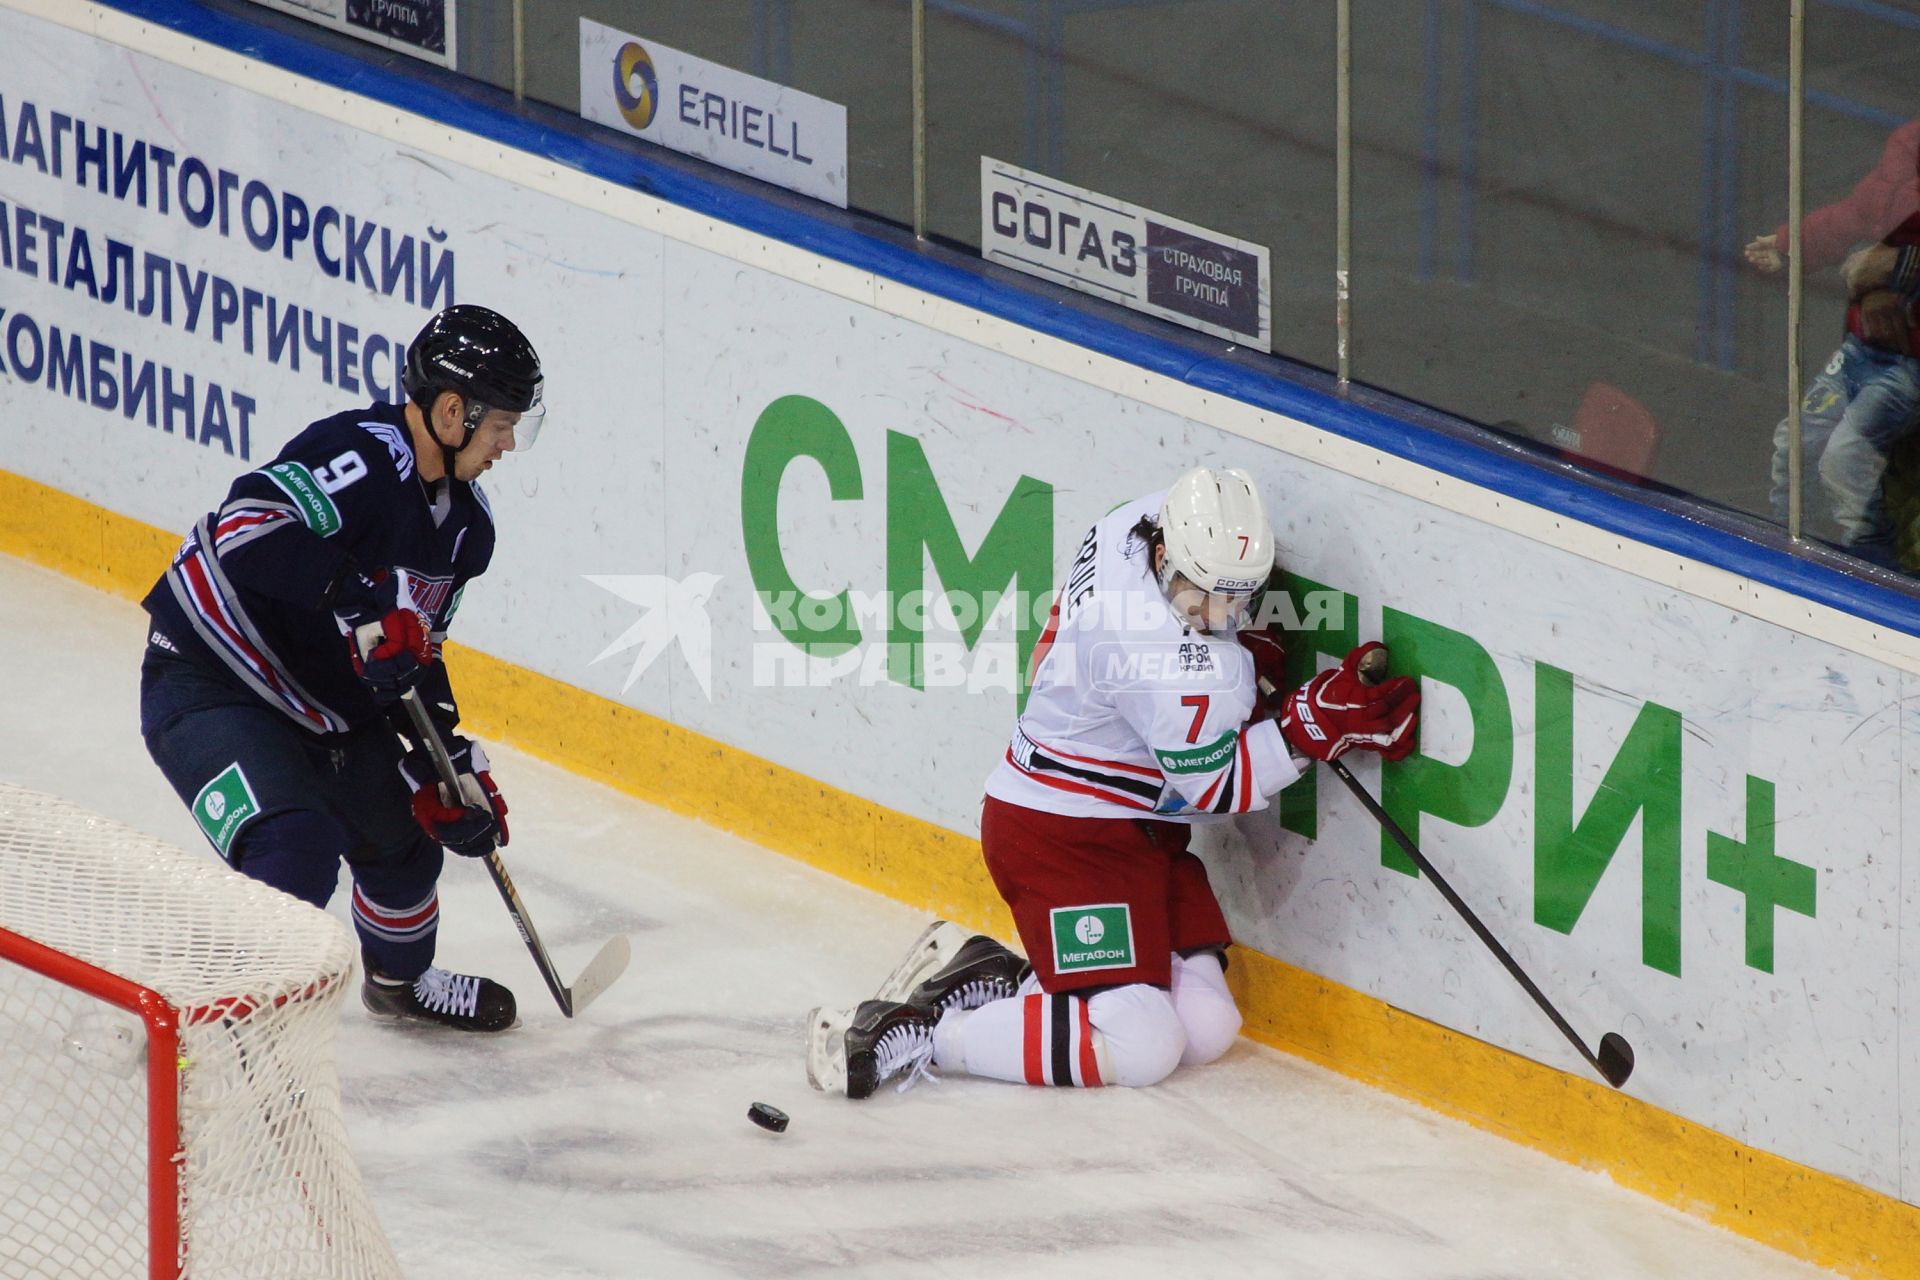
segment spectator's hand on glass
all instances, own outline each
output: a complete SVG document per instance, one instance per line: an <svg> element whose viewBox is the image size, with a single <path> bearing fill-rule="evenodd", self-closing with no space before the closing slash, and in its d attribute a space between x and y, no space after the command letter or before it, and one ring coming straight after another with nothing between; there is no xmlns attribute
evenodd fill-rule
<svg viewBox="0 0 1920 1280"><path fill-rule="evenodd" d="M1904 299L1892 290L1883 288L1869 291L1859 300L1862 337L1867 343L1877 348L1906 355L1910 354L1910 324Z"/></svg>
<svg viewBox="0 0 1920 1280"><path fill-rule="evenodd" d="M1898 251L1895 247L1882 243L1852 253L1842 264L1841 271L1851 297L1864 299L1870 293L1884 288L1892 278L1898 257Z"/></svg>
<svg viewBox="0 0 1920 1280"><path fill-rule="evenodd" d="M1748 263L1763 272L1770 274L1780 271L1784 264L1784 258L1777 248L1774 233L1767 233L1754 238L1745 247L1744 253Z"/></svg>

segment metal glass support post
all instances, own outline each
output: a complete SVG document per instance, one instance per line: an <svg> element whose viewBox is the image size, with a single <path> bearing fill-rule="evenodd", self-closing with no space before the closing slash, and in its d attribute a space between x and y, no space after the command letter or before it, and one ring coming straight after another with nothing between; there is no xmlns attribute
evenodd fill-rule
<svg viewBox="0 0 1920 1280"><path fill-rule="evenodd" d="M1797 542L1802 536L1803 479L1801 393L1801 322L1803 291L1802 248L1803 173L1804 43L1805 0L1789 0L1789 27L1788 250L1787 376L1788 466L1788 533Z"/></svg>
<svg viewBox="0 0 1920 1280"><path fill-rule="evenodd" d="M1339 385L1344 390L1350 381L1350 282L1352 215L1351 56L1351 0L1337 0L1336 69L1336 369Z"/></svg>
<svg viewBox="0 0 1920 1280"><path fill-rule="evenodd" d="M1732 77L1740 68L1742 44L1743 0L1727 0L1722 16L1721 47L1724 54L1724 81L1721 87L1717 131L1719 138L1719 170L1716 181L1718 222L1712 251L1717 264L1715 312L1716 316L1714 366L1728 371L1735 367L1737 334L1737 297L1740 273L1739 203L1741 152L1739 144L1740 83Z"/></svg>
<svg viewBox="0 0 1920 1280"><path fill-rule="evenodd" d="M1443 84L1441 0L1426 0L1422 27L1423 33L1421 188L1418 278L1421 283L1431 282L1435 277L1439 250L1441 181L1440 147L1440 119Z"/></svg>
<svg viewBox="0 0 1920 1280"><path fill-rule="evenodd" d="M513 0L511 9L513 52L513 93L517 103L525 100L525 27L524 0Z"/></svg>
<svg viewBox="0 0 1920 1280"><path fill-rule="evenodd" d="M913 181L913 233L918 240L926 237L926 194L927 106L925 27L925 0L911 0L912 155Z"/></svg>

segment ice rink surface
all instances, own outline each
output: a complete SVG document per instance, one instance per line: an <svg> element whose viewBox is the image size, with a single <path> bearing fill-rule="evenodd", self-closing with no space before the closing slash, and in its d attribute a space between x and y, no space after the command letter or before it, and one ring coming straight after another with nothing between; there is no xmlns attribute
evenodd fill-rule
<svg viewBox="0 0 1920 1280"><path fill-rule="evenodd" d="M489 750L512 811L508 864L563 975L572 977L606 936L629 933L635 952L630 971L574 1024L559 1017L481 866L451 857L442 888L441 964L506 981L520 999L521 1026L491 1038L377 1025L354 1003L338 1041L349 1128L375 1205L409 1276L430 1280L759 1277L1293 1277L1336 1280L1795 1280L1825 1274L1575 1169L1244 1040L1226 1058L1147 1090L1049 1091L956 1077L858 1103L816 1094L805 1083L800 1036L807 1008L854 1001L881 981L926 917L734 837L643 804L508 749ZM136 606L0 555L0 779L60 795L213 858L137 735L137 686L144 617ZM782 1136L753 1127L744 1113L761 1099L793 1116Z"/></svg>

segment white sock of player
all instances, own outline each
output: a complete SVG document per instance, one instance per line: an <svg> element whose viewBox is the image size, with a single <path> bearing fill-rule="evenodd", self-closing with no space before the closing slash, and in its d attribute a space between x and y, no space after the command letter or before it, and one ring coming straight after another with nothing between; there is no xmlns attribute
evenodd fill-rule
<svg viewBox="0 0 1920 1280"><path fill-rule="evenodd" d="M948 1013L935 1029L935 1064L938 1069L1021 1083L1058 1086L1149 1085L1164 1079L1180 1062L1187 1038L1168 992L1139 983L1086 997L1047 994L1036 990L965 1012Z"/></svg>
<svg viewBox="0 0 1920 1280"><path fill-rule="evenodd" d="M1180 1059L1182 1065L1199 1065L1215 1061L1232 1046L1242 1025L1242 1019L1226 982L1220 958L1212 952L1204 952L1189 958L1174 955L1171 994L1172 1003L1186 1036L1186 1047Z"/></svg>

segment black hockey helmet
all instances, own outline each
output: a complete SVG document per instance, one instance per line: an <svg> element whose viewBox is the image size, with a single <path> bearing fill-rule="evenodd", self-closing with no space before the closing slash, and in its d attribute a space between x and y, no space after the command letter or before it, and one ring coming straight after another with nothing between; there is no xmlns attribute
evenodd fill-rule
<svg viewBox="0 0 1920 1280"><path fill-rule="evenodd" d="M500 409L521 415L514 428L515 450L530 448L544 418L543 379L539 358L521 330L501 314L479 305L461 304L446 308L430 318L409 347L401 381L407 396L427 412L440 393L452 390L467 402L465 421L469 437L489 409Z"/></svg>

